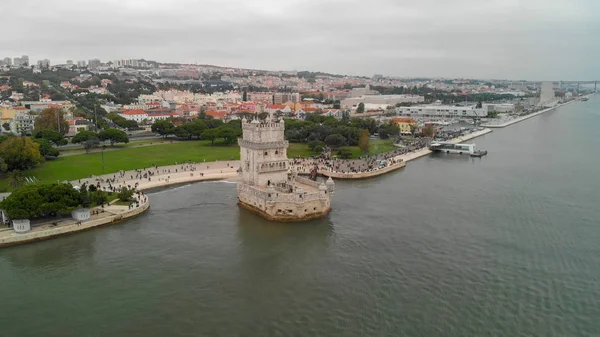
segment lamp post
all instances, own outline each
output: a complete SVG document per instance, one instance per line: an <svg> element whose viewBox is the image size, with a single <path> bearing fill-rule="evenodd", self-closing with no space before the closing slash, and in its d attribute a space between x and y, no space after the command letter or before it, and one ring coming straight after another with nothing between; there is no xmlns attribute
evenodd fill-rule
<svg viewBox="0 0 600 337"><path fill-rule="evenodd" d="M101 155L102 159L102 172L104 175L104 157L103 153L106 146L107 145L102 145Z"/></svg>

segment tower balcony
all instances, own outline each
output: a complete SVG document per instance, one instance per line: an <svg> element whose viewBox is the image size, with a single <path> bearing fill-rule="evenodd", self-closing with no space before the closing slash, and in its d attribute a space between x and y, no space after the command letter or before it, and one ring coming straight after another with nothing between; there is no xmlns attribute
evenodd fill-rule
<svg viewBox="0 0 600 337"><path fill-rule="evenodd" d="M261 143L255 142L250 141L239 138L238 141L238 145L241 147L256 150L274 149L281 148L288 148L289 144L289 141L285 140L284 141L268 142Z"/></svg>
<svg viewBox="0 0 600 337"><path fill-rule="evenodd" d="M273 172L284 171L288 171L289 167L289 162L286 160L282 160L280 161L276 161L259 163L257 168L257 172L262 173Z"/></svg>

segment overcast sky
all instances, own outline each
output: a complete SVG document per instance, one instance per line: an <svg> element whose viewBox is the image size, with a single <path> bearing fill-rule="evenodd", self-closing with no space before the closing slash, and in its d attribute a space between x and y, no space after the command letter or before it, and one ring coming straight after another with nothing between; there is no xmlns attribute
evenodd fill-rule
<svg viewBox="0 0 600 337"><path fill-rule="evenodd" d="M274 70L306 70L369 76L377 73L392 76L410 76L553 80L587 80L600 79L600 0L284 0L1 0L3 10L2 23L5 30L0 36L0 57L29 55L31 61L47 58L54 64L72 60L98 58L104 61L116 59L141 58L165 62L192 63Z"/></svg>

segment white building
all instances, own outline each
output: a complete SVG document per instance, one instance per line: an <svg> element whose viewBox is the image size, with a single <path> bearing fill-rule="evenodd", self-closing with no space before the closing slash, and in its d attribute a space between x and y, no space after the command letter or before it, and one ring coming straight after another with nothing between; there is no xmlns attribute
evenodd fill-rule
<svg viewBox="0 0 600 337"><path fill-rule="evenodd" d="M353 97L344 99L340 103L342 109L348 109L355 110L360 103L366 104L370 104L387 105L394 106L400 103L420 103L424 102L424 96L410 95L363 95L365 96Z"/></svg>
<svg viewBox="0 0 600 337"><path fill-rule="evenodd" d="M556 104L558 100L556 99L553 87L553 82L542 82L542 86L541 86L539 106L551 106L556 105Z"/></svg>
<svg viewBox="0 0 600 337"><path fill-rule="evenodd" d="M112 102L108 102L108 103L101 105L101 109L102 108L108 113L114 112L118 112L121 107L121 105L120 104L116 104Z"/></svg>
<svg viewBox="0 0 600 337"><path fill-rule="evenodd" d="M89 221L91 217L90 210L87 208L83 208L79 209L73 210L71 214L73 219L77 222L82 222Z"/></svg>
<svg viewBox="0 0 600 337"><path fill-rule="evenodd" d="M26 55L24 55L20 57L15 57L13 60L13 65L16 67L28 67L29 65L29 57Z"/></svg>
<svg viewBox="0 0 600 337"><path fill-rule="evenodd" d="M101 65L101 61L98 59L90 59L88 63L88 68L92 69L93 70L98 69Z"/></svg>
<svg viewBox="0 0 600 337"><path fill-rule="evenodd" d="M21 135L23 134L28 135L32 135L35 123L35 116L31 115L28 113L17 112L14 118L11 119L9 123L11 132L16 135Z"/></svg>
<svg viewBox="0 0 600 337"><path fill-rule="evenodd" d="M483 107L487 109L488 112L509 113L515 111L515 104L509 103L482 103Z"/></svg>
<svg viewBox="0 0 600 337"><path fill-rule="evenodd" d="M151 114L147 114L147 118L148 122L153 123L156 121L161 120L166 120L170 118L177 117L178 117L176 113L149 113Z"/></svg>
<svg viewBox="0 0 600 337"><path fill-rule="evenodd" d="M137 122L137 123L141 123L143 121L148 119L148 114L143 110L126 110L128 111L123 111L118 113L118 115L128 120L133 120Z"/></svg>
<svg viewBox="0 0 600 337"><path fill-rule="evenodd" d="M40 68L49 68L50 66L50 60L48 59L42 59L44 60L40 60L37 62L37 66Z"/></svg>
<svg viewBox="0 0 600 337"><path fill-rule="evenodd" d="M364 96L371 96L380 94L376 91L370 89L370 85L367 85L363 88L353 88L350 93L350 98L358 98Z"/></svg>
<svg viewBox="0 0 600 337"><path fill-rule="evenodd" d="M79 60L81 61L77 61L77 67L82 68L86 67L86 61L84 60Z"/></svg>
<svg viewBox="0 0 600 337"><path fill-rule="evenodd" d="M421 117L448 117L452 118L471 117L486 117L488 114L487 107L477 108L475 105L471 106L458 106L442 105L439 101L435 104L429 105L423 105L407 107L396 107L396 114L400 116Z"/></svg>
<svg viewBox="0 0 600 337"><path fill-rule="evenodd" d="M17 220L12 220L13 228L16 233L25 233L30 231L31 229L30 220L28 219L19 219Z"/></svg>

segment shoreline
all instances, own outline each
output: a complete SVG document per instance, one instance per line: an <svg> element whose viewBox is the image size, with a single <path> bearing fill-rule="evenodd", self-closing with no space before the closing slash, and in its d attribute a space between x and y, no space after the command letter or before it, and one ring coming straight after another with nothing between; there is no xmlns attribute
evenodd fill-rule
<svg viewBox="0 0 600 337"><path fill-rule="evenodd" d="M135 187L139 191L149 191L200 182L217 181L235 181L240 161L215 161L217 162L187 163L136 170L109 174L71 181L70 183L75 186L82 183L100 185L102 189L108 190L107 180L119 176L117 180L112 182L113 186L128 186ZM50 226L52 221L39 225L26 233L17 233L11 228L0 228L0 247L5 247L45 240L64 235L68 235L108 225L119 223L138 216L150 208L150 199L135 209L130 209L126 206L108 205L105 210L109 214L93 217L88 221L79 225L72 219L57 221L64 223L58 226ZM426 147L419 150L394 157L399 162L376 171L352 173L346 173L323 171L318 171L319 174L337 179L348 180L373 178L405 167L407 162L429 155L433 152ZM514 124L577 101L577 99L569 102L550 108L497 125L484 125L484 129L453 139L449 142L460 143L494 132L491 128L502 128ZM155 172L148 179L141 176L142 172Z"/></svg>
<svg viewBox="0 0 600 337"><path fill-rule="evenodd" d="M116 224L131 219L140 215L149 209L150 205L149 198L137 208L130 209L126 206L117 206L110 203L105 209L105 213L99 213L94 220L94 216L88 221L78 224L74 219L69 219L54 221L48 221L33 228L29 232L23 233L17 233L11 228L2 229L0 232L0 248L1 248L42 241L61 236L69 235L101 227ZM52 222L65 222L57 226L51 226ZM93 209L99 209L98 207Z"/></svg>
<svg viewBox="0 0 600 337"><path fill-rule="evenodd" d="M428 155L433 152L427 148L423 148L417 151L395 157L396 160L402 159L405 163ZM493 130L487 128L482 130L471 133L464 136L458 137L449 141L455 143L459 143L467 141L487 134L493 132Z"/></svg>
<svg viewBox="0 0 600 337"><path fill-rule="evenodd" d="M482 125L482 127L491 128L503 128L523 121L534 117L542 114L570 104L577 101L578 100L571 100L571 101L561 104L559 104L553 107L547 108L531 114L525 116L519 117L501 124L486 124Z"/></svg>

